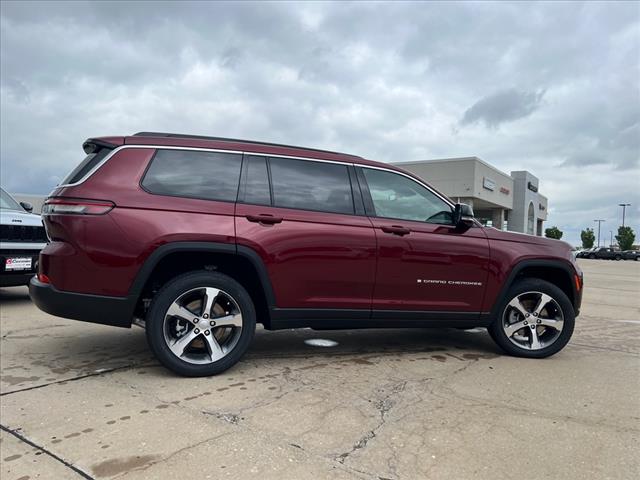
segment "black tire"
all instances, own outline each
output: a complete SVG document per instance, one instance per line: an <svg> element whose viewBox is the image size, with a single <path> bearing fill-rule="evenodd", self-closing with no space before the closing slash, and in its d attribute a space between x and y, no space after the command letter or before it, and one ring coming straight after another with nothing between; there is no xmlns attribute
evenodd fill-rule
<svg viewBox="0 0 640 480"><path fill-rule="evenodd" d="M248 349L255 333L256 321L255 309L250 296L241 284L229 276L215 272L196 271L181 275L166 283L155 296L146 317L146 336L150 349L163 366L180 375L191 377L209 376L218 374L228 369L238 362ZM172 352L165 339L164 328L164 321L167 310L178 297L191 290L205 287L211 287L222 290L231 295L238 305L242 316L242 326L239 337L232 350L219 360L204 364L194 364L181 359Z"/></svg>
<svg viewBox="0 0 640 480"><path fill-rule="evenodd" d="M615 258L616 261L618 261L622 260L622 257L620 255L616 255Z"/></svg>
<svg viewBox="0 0 640 480"><path fill-rule="evenodd" d="M553 284L537 278L529 278L518 281L510 288L505 298L498 307L496 317L488 329L491 337L501 349L510 355L527 358L545 358L555 354L564 348L571 338L575 323L575 314L573 306L565 293L559 288ZM564 323L560 334L549 346L536 350L526 349L515 344L508 338L502 326L503 316L509 302L517 296L526 292L540 292L548 295L553 298L561 308L564 319Z"/></svg>

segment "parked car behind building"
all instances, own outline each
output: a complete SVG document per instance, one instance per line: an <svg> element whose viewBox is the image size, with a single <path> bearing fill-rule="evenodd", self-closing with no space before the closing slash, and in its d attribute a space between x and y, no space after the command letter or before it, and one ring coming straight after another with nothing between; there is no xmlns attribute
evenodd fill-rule
<svg viewBox="0 0 640 480"><path fill-rule="evenodd" d="M585 257L592 259L598 259L621 260L622 258L622 252L613 248L607 247L597 247L589 252Z"/></svg>
<svg viewBox="0 0 640 480"><path fill-rule="evenodd" d="M581 250L576 254L576 258L589 258L589 254L594 251L596 250L595 246L594 248L585 249Z"/></svg>

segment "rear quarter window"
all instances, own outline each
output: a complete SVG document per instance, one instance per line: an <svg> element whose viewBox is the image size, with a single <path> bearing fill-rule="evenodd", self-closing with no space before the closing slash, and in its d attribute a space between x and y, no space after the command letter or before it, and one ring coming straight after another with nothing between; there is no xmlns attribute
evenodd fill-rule
<svg viewBox="0 0 640 480"><path fill-rule="evenodd" d="M142 187L147 191L155 194L213 200L236 202L241 166L241 155L228 153L167 150L161 150L157 151L141 183Z"/></svg>
<svg viewBox="0 0 640 480"><path fill-rule="evenodd" d="M78 182L90 173L112 150L106 148L102 148L97 152L88 154L77 167L73 169L61 183L61 185L73 184Z"/></svg>

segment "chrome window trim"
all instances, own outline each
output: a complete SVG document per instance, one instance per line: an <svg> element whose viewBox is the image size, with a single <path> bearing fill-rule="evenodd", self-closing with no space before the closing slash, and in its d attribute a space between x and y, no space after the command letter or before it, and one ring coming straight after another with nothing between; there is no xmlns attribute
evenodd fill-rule
<svg viewBox="0 0 640 480"><path fill-rule="evenodd" d="M388 168L357 163L346 161L337 161L305 157L276 154L268 154L261 152L232 150L194 147L157 145L122 145L115 148L103 159L78 181L74 183L64 184L60 184L56 188L77 186L83 183L105 164L108 160L121 150L132 148L145 149L154 149L194 151L237 154L289 159L329 163L347 166L351 165L357 168L367 168L391 172L405 177L415 182L424 187L451 207L454 207L454 203L444 196L433 190L430 186L403 172Z"/></svg>
<svg viewBox="0 0 640 480"><path fill-rule="evenodd" d="M58 185L56 188L76 186L82 184L106 163L111 158L117 153L122 150L132 148L161 149L163 149L197 151L201 151L223 153L231 153L240 154L244 153L236 150L230 150L212 149L188 147L151 145L121 145L114 149L83 177L79 181L72 183Z"/></svg>

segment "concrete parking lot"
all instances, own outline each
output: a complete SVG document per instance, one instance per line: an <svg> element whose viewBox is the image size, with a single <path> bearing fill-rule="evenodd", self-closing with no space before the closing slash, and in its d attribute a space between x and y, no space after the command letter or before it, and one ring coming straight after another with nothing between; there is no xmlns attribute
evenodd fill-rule
<svg viewBox="0 0 640 480"><path fill-rule="evenodd" d="M0 424L1 476L3 480L96 478L157 479L221 478L300 479L428 479L595 478L634 479L640 476L640 263L587 260L580 262L586 277L585 298L573 339L563 352L547 360L524 360L501 355L484 330L382 330L319 332L311 330L271 332L259 330L249 353L239 365L218 377L195 379L179 378L159 366L148 353L143 330L112 328L65 320L44 314L31 305L25 288L1 289ZM320 338L338 342L333 348L312 347L303 341Z"/></svg>

